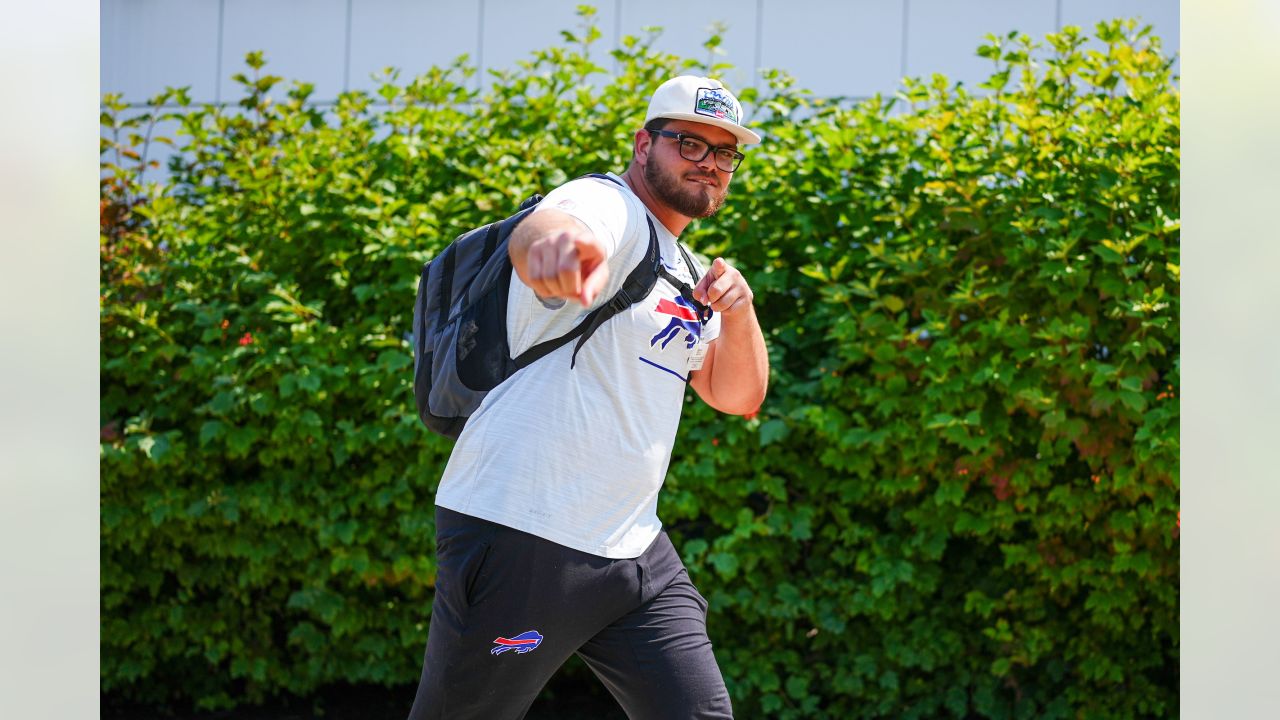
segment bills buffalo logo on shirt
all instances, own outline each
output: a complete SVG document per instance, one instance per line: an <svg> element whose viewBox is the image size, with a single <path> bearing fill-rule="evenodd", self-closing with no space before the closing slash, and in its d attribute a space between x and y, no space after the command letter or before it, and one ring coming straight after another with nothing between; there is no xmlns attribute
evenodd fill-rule
<svg viewBox="0 0 1280 720"><path fill-rule="evenodd" d="M545 637L535 630L529 630L512 638L498 637L493 641L495 645L491 650L491 654L496 656L508 651L514 650L518 654L524 654L530 652L538 647Z"/></svg>
<svg viewBox="0 0 1280 720"><path fill-rule="evenodd" d="M674 298L660 298L652 311L660 317L667 317L667 324L651 338L649 344L651 348L660 352L666 351L671 344L686 351L692 350L700 340L703 326L697 310L693 304L684 298L678 296ZM670 374L683 382L689 379L679 371L688 369L689 357L687 353L680 353L678 359L673 362L656 355L656 360L644 357L638 358L641 362ZM670 367L673 363L676 367Z"/></svg>
<svg viewBox="0 0 1280 720"><path fill-rule="evenodd" d="M698 319L697 311L692 304L682 297L671 299L661 298L653 312L671 316L668 325L651 339L650 343L651 347L656 346L661 342L661 349L665 350L668 344L679 335L682 331L686 334L684 343L687 348L692 348L700 338L702 326Z"/></svg>

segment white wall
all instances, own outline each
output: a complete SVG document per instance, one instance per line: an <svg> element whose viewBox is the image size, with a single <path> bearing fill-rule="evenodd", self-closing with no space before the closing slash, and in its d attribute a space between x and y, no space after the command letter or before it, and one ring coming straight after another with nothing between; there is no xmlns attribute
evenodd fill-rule
<svg viewBox="0 0 1280 720"><path fill-rule="evenodd" d="M562 29L577 29L574 0L101 0L101 92L123 92L127 101L141 103L167 85L190 85L193 102L225 102L240 96L229 76L244 69L243 55L253 49L265 50L270 73L315 83L315 101L330 101L344 89L371 89L370 75L389 65L403 69L401 81L433 65L444 65L464 52L485 68L509 67L532 51L558 43ZM1082 25L1088 32L1099 19L1135 15L1154 25L1169 53L1179 49L1179 3L1175 0L719 0L597 0L601 65L622 35L642 35L641 27L655 25L665 28L656 47L703 61L707 29L715 20L726 23L723 60L737 66L726 79L731 89L757 82L759 68L776 66L795 74L800 85L821 95L863 97L877 92L892 93L903 74L927 76L937 71L972 85L986 77L991 65L973 53L987 32L1002 33L1015 29L1038 37L1064 24Z"/></svg>

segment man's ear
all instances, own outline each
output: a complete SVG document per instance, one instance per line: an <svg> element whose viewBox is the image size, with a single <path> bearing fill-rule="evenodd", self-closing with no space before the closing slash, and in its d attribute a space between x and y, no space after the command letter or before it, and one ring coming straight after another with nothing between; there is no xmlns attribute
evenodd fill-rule
<svg viewBox="0 0 1280 720"><path fill-rule="evenodd" d="M633 144L633 152L634 156L642 165L647 162L649 151L652 145L653 136L646 130L642 128L636 132Z"/></svg>

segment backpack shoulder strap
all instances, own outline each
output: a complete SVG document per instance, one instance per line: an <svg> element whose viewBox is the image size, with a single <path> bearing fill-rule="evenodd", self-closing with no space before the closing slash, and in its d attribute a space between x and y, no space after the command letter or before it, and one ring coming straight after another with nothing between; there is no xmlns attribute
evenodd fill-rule
<svg viewBox="0 0 1280 720"><path fill-rule="evenodd" d="M652 221L646 213L646 220L649 231L649 242L645 255L628 276L619 290L610 301L593 311L579 326L586 328L575 346L571 362L571 368L575 367L577 354L590 336L607 320L648 296L656 283L661 265L661 255L656 232Z"/></svg>
<svg viewBox="0 0 1280 720"><path fill-rule="evenodd" d="M677 246L680 253L684 260L695 285L700 278L696 272L701 269L700 264L695 262L691 253L684 243L677 241Z"/></svg>
<svg viewBox="0 0 1280 720"><path fill-rule="evenodd" d="M705 326L711 319L713 312L711 308L697 300L693 295L693 288L668 270L665 266L659 263L657 269L658 274L669 283L676 288L680 295L685 300L696 310L699 321ZM690 275L696 285L699 279L696 273L700 266L695 263L691 255L683 243L677 241L677 246L683 258Z"/></svg>

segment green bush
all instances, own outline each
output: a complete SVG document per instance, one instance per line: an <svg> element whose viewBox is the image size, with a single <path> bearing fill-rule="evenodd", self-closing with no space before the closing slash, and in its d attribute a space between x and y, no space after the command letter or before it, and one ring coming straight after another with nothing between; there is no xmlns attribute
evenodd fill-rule
<svg viewBox="0 0 1280 720"><path fill-rule="evenodd" d="M1093 48L1074 27L1048 37L1044 48L1016 33L980 48L995 73L975 94L938 76L856 105L814 98L775 72L762 92L740 89L767 139L750 153L721 215L694 225L684 238L705 255L726 255L752 282L774 365L770 396L757 418L727 417L690 402L660 510L711 610L710 629L740 717L1120 717L1177 715L1179 97L1157 39L1129 22L1099 24ZM340 681L400 685L417 681L434 583L432 496L450 444L419 427L410 393L409 319L420 265L460 231L508 213L523 197L585 172L623 168L651 89L676 71L724 72L652 50L653 37L625 40L611 76L595 63L590 10L582 30L476 93L465 59L402 84L392 72L377 95L345 93L330 112L305 105L311 86L297 83L277 102L261 56L251 53L239 108L190 107L182 90L165 92L151 111L127 118L118 96L104 100L102 279L102 692L138 700L227 707ZM158 119L181 123L183 143L163 181L143 184L147 128Z"/></svg>

